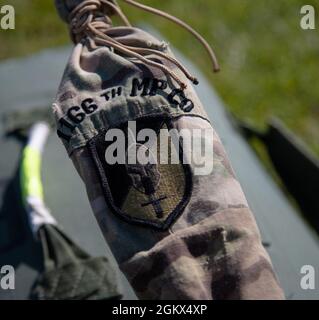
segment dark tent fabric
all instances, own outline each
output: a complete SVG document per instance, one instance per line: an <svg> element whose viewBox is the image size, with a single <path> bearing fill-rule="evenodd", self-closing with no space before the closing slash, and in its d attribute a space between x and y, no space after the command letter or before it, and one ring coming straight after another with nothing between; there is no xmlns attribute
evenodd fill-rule
<svg viewBox="0 0 319 320"><path fill-rule="evenodd" d="M269 122L268 128L265 132L261 132L248 124L240 121L234 117L235 124L237 125L244 136L248 140L255 137L264 143L270 158L275 169L287 190L296 201L305 217L317 232L319 232L319 203L317 200L318 195L319 173L319 161L302 141L295 135L277 118L272 118Z"/></svg>

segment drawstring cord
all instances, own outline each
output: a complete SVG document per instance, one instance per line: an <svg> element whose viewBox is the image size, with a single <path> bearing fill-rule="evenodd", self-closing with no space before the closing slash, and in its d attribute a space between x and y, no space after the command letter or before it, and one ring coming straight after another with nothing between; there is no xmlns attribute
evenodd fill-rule
<svg viewBox="0 0 319 320"><path fill-rule="evenodd" d="M159 56L174 64L177 68L181 70L186 77L195 84L198 84L198 80L190 74L188 70L179 62L169 55L157 50L149 48L128 46L121 43L106 34L106 31L112 27L112 21L109 16L115 14L121 19L125 26L132 27L128 19L114 0L85 0L71 11L69 18L70 24L70 31L72 39L75 43L79 42L85 36L89 37L90 45L94 48L98 45L106 45L126 55L137 59L149 66L157 68L169 75L179 84L182 89L185 89L187 86L174 72L164 65L147 58L142 54L153 54ZM177 18L157 9L144 5L132 0L121 0L124 2L135 7L151 13L165 18L175 23L190 32L204 47L207 51L212 61L214 72L219 71L219 66L213 50L202 36L184 22Z"/></svg>
<svg viewBox="0 0 319 320"><path fill-rule="evenodd" d="M193 35L204 47L207 51L212 61L213 67L214 72L218 72L220 69L216 56L213 50L209 44L207 42L200 34L187 24L181 20L176 17L169 14L158 9L153 8L139 3L133 0L121 0L131 5L141 9L147 12L160 16L169 20L175 23L185 29Z"/></svg>

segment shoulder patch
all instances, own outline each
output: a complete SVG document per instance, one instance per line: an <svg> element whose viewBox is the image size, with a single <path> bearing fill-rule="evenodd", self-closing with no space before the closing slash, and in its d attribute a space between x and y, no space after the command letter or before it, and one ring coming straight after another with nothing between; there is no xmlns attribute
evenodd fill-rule
<svg viewBox="0 0 319 320"><path fill-rule="evenodd" d="M135 141L129 145L127 130L125 134L126 152L125 163L108 164L105 157L106 151L111 143L105 140L106 131L100 133L100 134L89 141L89 148L96 166L107 204L115 215L129 223L136 224L162 231L167 230L176 220L182 213L190 199L192 191L192 175L190 165L182 163L183 156L183 152L181 143L175 144L171 142L170 127L170 119L156 123L159 127L156 129L157 135L155 150L157 154L154 153L154 148L150 148L148 144ZM162 164L160 158L160 154L159 147L161 143L159 131L166 128L168 134L169 146L168 163ZM137 156L135 162L129 163L127 154L132 148L138 155L139 151L149 155L148 159L156 159L146 164L140 164ZM170 163L171 148L175 148L180 160L179 163ZM150 127L150 123L146 120L145 128ZM140 130L144 125L138 124ZM153 122L151 127L155 127Z"/></svg>

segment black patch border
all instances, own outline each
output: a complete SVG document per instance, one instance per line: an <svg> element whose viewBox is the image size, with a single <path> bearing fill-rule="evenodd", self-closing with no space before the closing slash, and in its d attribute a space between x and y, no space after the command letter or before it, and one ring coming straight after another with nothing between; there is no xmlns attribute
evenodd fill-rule
<svg viewBox="0 0 319 320"><path fill-rule="evenodd" d="M145 219L137 218L132 217L117 207L114 202L106 174L105 173L103 166L99 158L95 140L101 135L105 135L107 131L106 128L96 136L90 140L89 140L87 145L95 164L102 187L105 199L113 214L128 223L154 229L158 231L167 231L176 221L179 218L190 201L193 189L193 177L191 168L189 164L181 164L184 170L185 180L185 184L184 193L182 199L175 208L168 216L164 222L159 222L149 221ZM171 117L148 117L146 116L139 120L158 118L159 121L163 121L167 124L168 130L173 129ZM183 159L183 150L180 140L179 142L179 155L180 159Z"/></svg>

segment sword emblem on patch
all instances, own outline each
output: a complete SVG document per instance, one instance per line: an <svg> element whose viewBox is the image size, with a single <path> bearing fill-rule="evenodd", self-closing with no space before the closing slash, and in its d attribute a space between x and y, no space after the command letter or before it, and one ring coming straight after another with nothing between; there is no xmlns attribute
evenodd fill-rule
<svg viewBox="0 0 319 320"><path fill-rule="evenodd" d="M134 152L147 154L148 158L153 160L145 164L138 161L138 157L136 155L136 162L130 163L110 165L105 162L105 152L107 145L104 139L105 132L90 140L89 146L99 174L106 201L111 210L115 215L129 223L136 224L164 231L170 227L182 213L190 199L192 188L192 177L189 165L180 163L176 164L161 164L159 160L159 155L154 153L150 148L143 144L135 141L126 149L126 153ZM182 160L182 148L180 147L178 151Z"/></svg>

